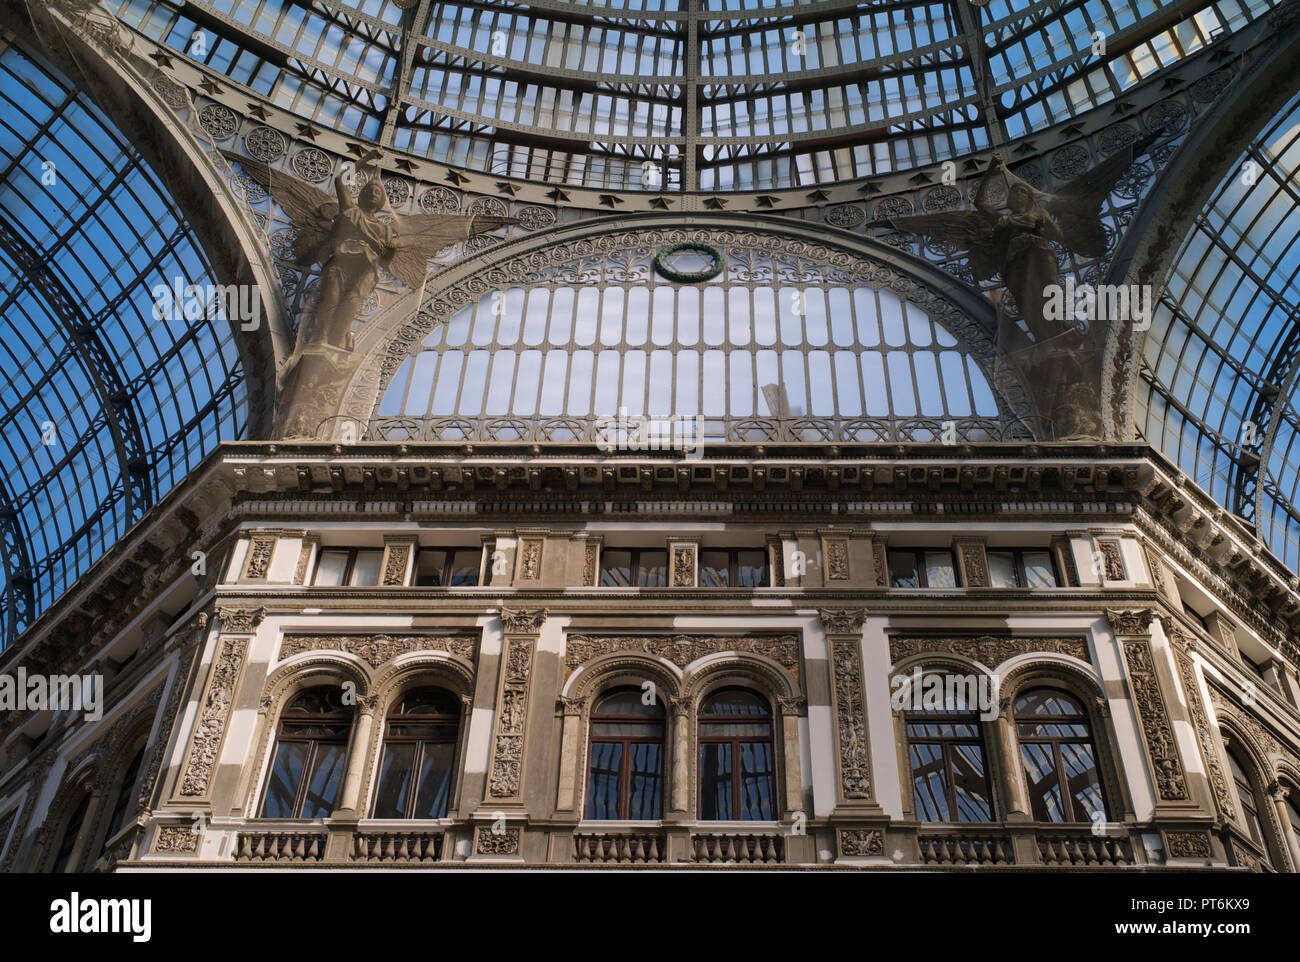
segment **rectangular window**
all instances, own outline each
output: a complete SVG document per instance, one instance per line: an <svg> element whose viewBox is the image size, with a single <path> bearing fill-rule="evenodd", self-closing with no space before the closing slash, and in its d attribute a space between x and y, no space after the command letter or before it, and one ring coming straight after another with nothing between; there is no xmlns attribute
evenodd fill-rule
<svg viewBox="0 0 1300 962"><path fill-rule="evenodd" d="M707 549L700 551L700 587L725 588L729 587L748 588L770 587L767 552L763 550L745 549Z"/></svg>
<svg viewBox="0 0 1300 962"><path fill-rule="evenodd" d="M606 549L602 551L601 586L612 587L662 587L666 585L667 559L667 549Z"/></svg>
<svg viewBox="0 0 1300 962"><path fill-rule="evenodd" d="M1055 587L1060 585L1051 551L1043 549L999 549L987 551L991 587L1007 588L1032 588Z"/></svg>
<svg viewBox="0 0 1300 962"><path fill-rule="evenodd" d="M478 585L482 556L482 548L421 548L417 555L416 585L427 587L454 587Z"/></svg>
<svg viewBox="0 0 1300 962"><path fill-rule="evenodd" d="M312 584L319 586L376 586L379 582L382 549L327 548L320 551Z"/></svg>
<svg viewBox="0 0 1300 962"><path fill-rule="evenodd" d="M888 562L892 588L952 588L959 587L953 553L947 549L928 550L924 549L903 549L888 551Z"/></svg>

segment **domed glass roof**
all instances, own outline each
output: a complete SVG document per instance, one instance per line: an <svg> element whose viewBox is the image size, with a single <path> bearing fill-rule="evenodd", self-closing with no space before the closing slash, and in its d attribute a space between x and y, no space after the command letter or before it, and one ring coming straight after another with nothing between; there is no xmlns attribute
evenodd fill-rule
<svg viewBox="0 0 1300 962"><path fill-rule="evenodd" d="M1221 0L1173 5L1146 0L956 3L845 3L838 0L625 0L606 3L391 0L297 3L286 0L109 0L105 5L129 26L222 73L318 126L455 167L551 183L616 190L687 191L766 190L837 182L919 168L989 149L1113 101L1137 83L1202 49L1220 32L1240 29L1278 0Z"/></svg>

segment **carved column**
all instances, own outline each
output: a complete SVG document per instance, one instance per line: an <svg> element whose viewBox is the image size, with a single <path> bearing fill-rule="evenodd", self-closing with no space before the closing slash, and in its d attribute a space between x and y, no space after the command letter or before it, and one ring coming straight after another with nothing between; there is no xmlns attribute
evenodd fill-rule
<svg viewBox="0 0 1300 962"><path fill-rule="evenodd" d="M838 777L836 813L875 813L878 809L873 800L869 744L864 695L861 638L866 611L859 609L821 609L819 615L827 635L831 676L831 691L838 763Z"/></svg>
<svg viewBox="0 0 1300 962"><path fill-rule="evenodd" d="M504 641L488 788L488 805L499 805L506 803L522 807L523 767L530 683L538 636L547 613L545 609L518 611L503 608L501 615L504 627Z"/></svg>
<svg viewBox="0 0 1300 962"><path fill-rule="evenodd" d="M357 704L358 712L352 731L347 757L347 766L339 801L333 816L339 818L354 818L358 816L369 746L374 726L375 715L378 709L378 700L375 695L358 698Z"/></svg>
<svg viewBox="0 0 1300 962"><path fill-rule="evenodd" d="M804 810L799 731L799 719L807 707L806 699L799 697L778 699L782 716L785 783L785 807L787 816Z"/></svg>
<svg viewBox="0 0 1300 962"><path fill-rule="evenodd" d="M999 710L995 725L1001 759L1000 778L1004 804L1008 821L1029 820L1029 808L1017 774L1021 766L1014 730L1014 706L1012 697L1002 697L999 702Z"/></svg>
<svg viewBox="0 0 1300 962"><path fill-rule="evenodd" d="M561 697L560 702L563 712L561 764L556 804L557 812L572 812L581 794L579 767L582 747L582 721L586 703L586 698Z"/></svg>
<svg viewBox="0 0 1300 962"><path fill-rule="evenodd" d="M1295 828L1292 823L1287 803L1289 790L1279 782L1275 781L1268 788L1268 794L1275 805L1282 834L1289 854L1293 872L1300 872L1300 842L1296 839Z"/></svg>
<svg viewBox="0 0 1300 962"><path fill-rule="evenodd" d="M671 784L671 812L685 815L689 808L689 795L692 771L689 754L689 705L685 698L675 698L670 700L669 707L672 717L672 761Z"/></svg>

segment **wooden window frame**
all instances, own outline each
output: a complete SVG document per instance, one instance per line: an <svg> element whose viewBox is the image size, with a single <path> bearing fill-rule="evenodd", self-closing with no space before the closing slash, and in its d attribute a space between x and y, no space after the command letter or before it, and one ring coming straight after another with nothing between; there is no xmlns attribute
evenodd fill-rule
<svg viewBox="0 0 1300 962"><path fill-rule="evenodd" d="M1073 820L1062 822L1040 822L1040 824L1091 824L1092 818L1079 819L1074 796L1069 790L1067 773L1061 749L1065 744L1085 744L1090 747L1094 764L1098 789L1107 822L1112 818L1112 809L1108 795L1093 720L1081 705L1078 715L1022 715L1012 704L1017 746L1018 762L1024 772L1024 761L1020 749L1027 744L1050 745L1062 805L1067 808ZM1087 731L1086 739L1076 736L1025 736L1021 730L1021 724L1083 725ZM1015 697L1017 703L1023 698L1038 691L1049 691L1079 706L1080 699L1071 693L1052 688L1032 687L1017 693ZM1031 794L1028 800L1032 815L1034 800ZM1031 789L1026 778L1026 794Z"/></svg>
<svg viewBox="0 0 1300 962"><path fill-rule="evenodd" d="M371 815L375 818L396 819L407 821L426 821L446 818L452 807L458 785L459 742L461 733L461 713L435 714L400 713L390 710L386 717L379 755L379 764L376 771L375 796L371 806L372 813L378 802L379 779L382 775L384 760L389 744L414 744L416 748L408 772L407 785L404 795L403 811L409 813L413 809L420 785L419 776L426 744L449 744L453 746L449 767L450 780L448 786L446 811L432 819L409 815L385 816ZM399 735L391 733L394 725L434 725L448 727L451 733L449 738L433 738L421 735ZM398 705L421 690L430 689L443 693L454 701L456 695L447 689L430 685L408 691L392 704Z"/></svg>
<svg viewBox="0 0 1300 962"><path fill-rule="evenodd" d="M600 587L619 588L626 588L668 587L671 573L669 553L666 548L650 547L626 547L610 545L603 545L600 554L601 569L600 574ZM606 560L607 554L627 551L631 556L629 571L629 586L604 584L607 569ZM641 556L651 552L663 555L664 584L651 586L640 584Z"/></svg>
<svg viewBox="0 0 1300 962"><path fill-rule="evenodd" d="M908 785L912 795L913 817L926 824L948 824L977 825L992 824L998 821L997 799L994 794L992 771L993 760L988 749L983 724L977 712L919 712L905 711L903 721L907 749L908 773ZM912 758L912 746L919 744L939 745L945 777L945 800L950 818L946 821L933 821L922 817L915 798L916 772ZM979 747L983 761L983 777L985 793L988 800L989 818L985 821L962 820L957 798L957 780L954 776L953 752L956 746L973 745ZM913 737L911 730L911 724L973 726L976 732L974 736L960 736L928 735Z"/></svg>
<svg viewBox="0 0 1300 962"><path fill-rule="evenodd" d="M696 730L697 784L699 797L697 801L700 821L771 821L780 819L781 802L778 796L778 759L777 755L775 714L764 696L752 689L734 686L756 698L766 706L766 714L708 715L701 711L697 718ZM745 819L741 811L743 762L743 755L739 749L742 744L767 744L771 747L772 769L770 776L770 794L773 810L772 819ZM706 744L726 744L731 746L731 794L732 810L727 818L707 818L703 816L704 748ZM705 736L703 726L707 724L757 724L765 721L769 730L766 738L758 736ZM727 689L723 688L710 693L704 700Z"/></svg>
<svg viewBox="0 0 1300 962"><path fill-rule="evenodd" d="M481 546L477 548L470 546L420 546L417 548L413 576L414 583L420 587L436 587L445 588L478 587L483 583L483 550ZM461 552L473 552L478 551L479 562L475 580L472 585L450 585L449 577L455 554ZM443 552L445 556L440 577L441 581L440 585L420 585L420 555L426 552Z"/></svg>
<svg viewBox="0 0 1300 962"><path fill-rule="evenodd" d="M345 767L347 762L346 755L355 719L352 713L295 713L289 716L288 709L296 698L312 689L308 688L298 692L285 705L277 722L268 771L258 810L259 818L282 819L300 819L320 744L343 745L345 752ZM263 816L279 747L283 742L306 743L310 746L303 763L290 814L282 816ZM317 735L304 736L284 733L287 718L290 725L341 725L346 721L347 731L337 738Z"/></svg>
<svg viewBox="0 0 1300 962"><path fill-rule="evenodd" d="M630 821L631 757L630 746L636 744L659 744L660 786L657 813L649 818L637 819L637 821L657 821L663 818L664 797L667 790L666 754L667 750L667 718L661 707L658 716L603 713L591 712L588 722L588 761L586 775L587 796L583 804L583 818L592 821ZM595 760L595 752L591 749L597 744L621 744L617 819L603 818L587 814L591 802L592 770ZM631 736L597 735L594 728L598 724L640 725L655 724L660 728L660 736ZM637 689L615 689L603 692L595 704L621 691L637 692Z"/></svg>
<svg viewBox="0 0 1300 962"><path fill-rule="evenodd" d="M1049 587L1058 588L1062 586L1062 579L1055 554L1051 548L1029 547L986 547L986 557L993 554L1011 554L1015 574L1016 584L1010 586L992 585L992 564L988 561L990 586L1008 589L1035 590L1028 585L1027 571L1025 565L1025 554L1029 552L1047 554L1055 584Z"/></svg>
<svg viewBox="0 0 1300 962"><path fill-rule="evenodd" d="M762 548L716 548L700 547L698 554L698 567L700 574L700 588L725 589L750 590L772 586L772 578L770 554L766 546ZM740 565L739 555L743 553L761 554L763 558L762 566L764 584L753 586L739 586ZM728 585L704 585L705 556L711 553L728 554Z"/></svg>
<svg viewBox="0 0 1300 962"><path fill-rule="evenodd" d="M914 589L894 585L894 570L888 558L896 553L910 553L920 562L924 562L924 555L945 552L949 555L953 572L954 588L964 587L956 553L953 549L940 547L928 548L897 547L886 549L886 565L888 569L890 590L914 590L931 587L928 583L928 572L925 563L916 563L917 583ZM935 590L951 590L944 588L938 588Z"/></svg>
<svg viewBox="0 0 1300 962"><path fill-rule="evenodd" d="M309 586L314 587L375 587L373 586L355 586L351 584L351 579L354 573L359 553L363 551L372 551L380 554L380 567L379 582L382 582L383 548L363 547L318 546L315 559L315 564ZM317 579L325 554L330 552L346 552L348 556L340 584L336 585L317 585Z"/></svg>

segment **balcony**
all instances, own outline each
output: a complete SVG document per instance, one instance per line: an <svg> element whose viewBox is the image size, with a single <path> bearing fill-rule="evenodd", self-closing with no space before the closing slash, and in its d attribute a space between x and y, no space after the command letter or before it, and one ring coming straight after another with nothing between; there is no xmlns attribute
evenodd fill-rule
<svg viewBox="0 0 1300 962"><path fill-rule="evenodd" d="M324 857L327 835L324 831L271 830L267 831L242 831L237 834L234 855L236 861L266 862L271 861L306 862L320 861Z"/></svg>

